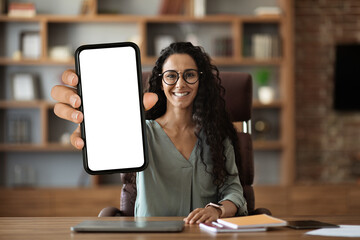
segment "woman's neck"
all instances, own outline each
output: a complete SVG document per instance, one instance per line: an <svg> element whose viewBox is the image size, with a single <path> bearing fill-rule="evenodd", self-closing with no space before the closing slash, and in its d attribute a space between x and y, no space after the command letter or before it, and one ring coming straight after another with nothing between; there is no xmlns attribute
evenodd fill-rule
<svg viewBox="0 0 360 240"><path fill-rule="evenodd" d="M183 109L173 108L175 109L168 108L164 115L157 119L156 120L163 128L170 129L177 131L182 131L189 130L190 128L192 131L195 125L194 122L192 118L192 109Z"/></svg>

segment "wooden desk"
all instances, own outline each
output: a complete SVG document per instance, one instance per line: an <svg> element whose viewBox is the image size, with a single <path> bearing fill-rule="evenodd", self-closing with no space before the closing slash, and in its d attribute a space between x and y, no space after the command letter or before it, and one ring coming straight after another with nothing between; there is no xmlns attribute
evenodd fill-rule
<svg viewBox="0 0 360 240"><path fill-rule="evenodd" d="M84 220L112 220L116 219L120 221L127 220L133 220L133 218L126 217L114 218L100 218L78 217L30 217L26 218L22 217L4 217L0 219L0 240L24 239L28 240L49 239L53 240L62 239L85 239L89 240L108 239L151 239L155 240L162 239L185 239L187 240L196 239L270 239L278 240L279 239L299 239L303 237L306 230L295 230L285 227L275 228L265 232L243 233L229 233L213 234L202 230L196 225L185 225L184 231L180 233L74 233L70 231L70 227L79 223ZM353 224L360 225L360 216L337 216L335 217L313 217L307 218L338 224ZM178 217L155 217L147 219L162 221L183 219ZM306 240L317 239L320 237L312 236L306 236ZM331 239L331 240L342 239L331 237L321 237L322 240ZM294 220L294 218L282 218L286 220ZM300 220L300 218L295 219Z"/></svg>

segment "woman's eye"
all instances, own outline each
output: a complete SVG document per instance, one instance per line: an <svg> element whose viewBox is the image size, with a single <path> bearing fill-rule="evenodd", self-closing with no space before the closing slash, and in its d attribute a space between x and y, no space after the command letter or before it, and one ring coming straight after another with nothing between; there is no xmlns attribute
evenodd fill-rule
<svg viewBox="0 0 360 240"><path fill-rule="evenodd" d="M165 76L167 77L165 78L172 79L173 79L177 77L176 74L169 74Z"/></svg>
<svg viewBox="0 0 360 240"><path fill-rule="evenodd" d="M196 76L197 75L193 72L188 72L190 73L186 73L185 77L188 78L192 78Z"/></svg>

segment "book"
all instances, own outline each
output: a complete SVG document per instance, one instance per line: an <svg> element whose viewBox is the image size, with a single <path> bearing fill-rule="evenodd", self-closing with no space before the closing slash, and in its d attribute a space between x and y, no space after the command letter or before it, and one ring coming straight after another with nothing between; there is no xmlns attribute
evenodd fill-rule
<svg viewBox="0 0 360 240"><path fill-rule="evenodd" d="M162 15L168 14L168 13L170 6L171 2L170 4L169 0L162 0L160 6L159 10L159 14Z"/></svg>
<svg viewBox="0 0 360 240"><path fill-rule="evenodd" d="M206 0L194 0L193 3L193 13L195 17L204 17L206 14Z"/></svg>
<svg viewBox="0 0 360 240"><path fill-rule="evenodd" d="M184 9L184 0L162 0L161 5L160 3L159 14L162 15L177 15L182 13Z"/></svg>
<svg viewBox="0 0 360 240"><path fill-rule="evenodd" d="M225 36L225 37L214 38L214 50L215 56L220 57L228 57L232 56L233 52L233 47L232 49L233 44L232 42L232 38L230 37Z"/></svg>
<svg viewBox="0 0 360 240"><path fill-rule="evenodd" d="M34 17L36 14L36 9L34 4L32 3L10 3L9 5L8 12L8 16L11 17Z"/></svg>
<svg viewBox="0 0 360 240"><path fill-rule="evenodd" d="M261 16L268 15L272 15L276 16L281 15L281 9L279 7L273 6L260 6L262 7L257 7L254 11L255 15Z"/></svg>
<svg viewBox="0 0 360 240"><path fill-rule="evenodd" d="M237 217L218 219L217 222L228 227L236 229L243 229L262 227L266 228L267 227L275 227L286 226L287 222L281 219L276 218L265 214L261 214L259 215L245 216L241 217Z"/></svg>
<svg viewBox="0 0 360 240"><path fill-rule="evenodd" d="M31 141L31 120L30 118L19 116L21 117L12 117L7 120L6 133L6 142L8 143L12 143L16 144L21 143L30 143Z"/></svg>
<svg viewBox="0 0 360 240"><path fill-rule="evenodd" d="M234 228L228 227L217 222L213 222L211 223L200 223L199 226L202 229L208 231L217 233L226 232L260 232L265 231L268 229L264 227L252 228L240 228L236 229Z"/></svg>

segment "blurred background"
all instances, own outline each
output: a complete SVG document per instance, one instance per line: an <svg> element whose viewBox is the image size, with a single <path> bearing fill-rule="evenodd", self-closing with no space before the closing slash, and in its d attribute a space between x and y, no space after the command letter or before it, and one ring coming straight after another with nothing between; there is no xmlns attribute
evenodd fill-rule
<svg viewBox="0 0 360 240"><path fill-rule="evenodd" d="M96 176L89 176L83 169L81 152L74 149L69 142L69 136L77 126L57 118L53 112L54 103L50 96L50 90L55 85L61 84L61 75L64 70L74 68L73 52L82 44L129 41L139 44L143 71L150 71L161 49L175 41L189 41L204 48L220 71L249 72L253 78L253 96L252 133L254 152L256 205L269 208L275 215L299 215L360 214L360 204L356 200L360 198L360 101L357 94L360 87L360 2L355 0L127 0L0 0L0 216L95 216L105 206L119 206L121 183L119 174Z"/></svg>

